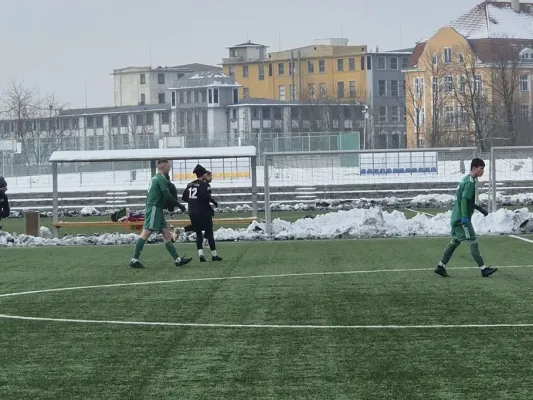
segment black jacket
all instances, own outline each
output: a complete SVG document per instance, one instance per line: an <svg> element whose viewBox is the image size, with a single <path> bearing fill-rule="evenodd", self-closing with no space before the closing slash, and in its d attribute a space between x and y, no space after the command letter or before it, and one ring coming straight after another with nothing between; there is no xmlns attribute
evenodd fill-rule
<svg viewBox="0 0 533 400"><path fill-rule="evenodd" d="M10 207L8 198L6 194L1 192L0 197L0 219L2 218L6 218L10 216Z"/></svg>
<svg viewBox="0 0 533 400"><path fill-rule="evenodd" d="M211 215L212 211L210 204L211 200L210 189L208 185L205 181L201 179L197 179L187 185L182 195L182 200L188 203L188 208L189 214L202 214Z"/></svg>

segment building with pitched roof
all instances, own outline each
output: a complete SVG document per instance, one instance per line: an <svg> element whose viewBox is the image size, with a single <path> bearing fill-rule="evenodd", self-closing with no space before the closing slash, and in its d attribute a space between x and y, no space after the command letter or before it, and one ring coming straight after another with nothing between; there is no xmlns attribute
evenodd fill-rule
<svg viewBox="0 0 533 400"><path fill-rule="evenodd" d="M405 103L408 147L431 147L445 145L476 145L483 149L500 138L506 144L518 142L521 120L530 120L532 103L531 77L533 73L533 3L516 0L506 1L487 0L478 4L425 39L417 43L411 55L405 72L406 86Z"/></svg>

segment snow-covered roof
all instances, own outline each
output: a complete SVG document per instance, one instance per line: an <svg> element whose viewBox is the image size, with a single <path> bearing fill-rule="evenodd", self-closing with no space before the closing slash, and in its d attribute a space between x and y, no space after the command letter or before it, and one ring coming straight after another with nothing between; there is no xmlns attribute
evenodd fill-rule
<svg viewBox="0 0 533 400"><path fill-rule="evenodd" d="M460 34L469 39L507 38L522 39L533 39L533 3L529 2L519 2L520 8L518 12L513 9L510 1L499 1L489 0L478 4L467 12L451 22L447 26L453 28ZM427 41L428 37L422 41Z"/></svg>
<svg viewBox="0 0 533 400"><path fill-rule="evenodd" d="M240 87L241 85L232 77L217 71L206 71L188 74L177 81L176 86L167 90L190 89L212 87Z"/></svg>
<svg viewBox="0 0 533 400"><path fill-rule="evenodd" d="M201 148L175 148L153 149L104 150L86 151L57 151L53 152L50 158L49 162L91 162L132 161L142 161L162 159L176 160L195 159L224 158L232 158L255 157L257 152L255 146L244 146L240 147L223 147Z"/></svg>

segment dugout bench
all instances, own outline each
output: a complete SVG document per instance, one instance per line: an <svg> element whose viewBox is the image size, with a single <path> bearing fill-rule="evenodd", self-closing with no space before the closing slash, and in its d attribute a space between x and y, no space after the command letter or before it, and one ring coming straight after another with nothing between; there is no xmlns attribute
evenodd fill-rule
<svg viewBox="0 0 533 400"><path fill-rule="evenodd" d="M110 227L114 226L126 228L132 230L142 230L145 221L126 221L122 222L104 221L82 222L83 221L75 222L65 222L60 221L52 224L52 226L57 229L64 228L89 227ZM255 217L235 217L233 218L213 218L213 224L216 225L228 224L227 225L249 224L258 219ZM175 227L182 226L186 226L190 224L190 219L179 219L177 220L168 220L166 221L169 227L171 226Z"/></svg>

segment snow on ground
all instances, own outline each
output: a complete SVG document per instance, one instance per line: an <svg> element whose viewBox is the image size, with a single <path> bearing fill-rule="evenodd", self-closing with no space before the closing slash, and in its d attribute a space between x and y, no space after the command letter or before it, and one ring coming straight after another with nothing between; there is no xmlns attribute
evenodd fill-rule
<svg viewBox="0 0 533 400"><path fill-rule="evenodd" d="M215 240L220 241L283 240L323 239L346 238L352 239L419 236L424 237L449 235L449 225L450 211L433 216L419 214L410 220L402 213L397 211L387 212L377 207L371 208L332 212L314 217L303 218L291 223L280 219L275 219L272 223L272 236L266 236L264 222L255 222L245 229L220 228L215 233ZM0 232L0 247L70 246L79 245L107 245L134 244L137 237L136 233L124 234L116 233L88 236L81 235L69 236L59 239L52 238L48 229L43 227L41 231L43 237L39 238L23 235L10 234L6 232ZM491 235L529 233L533 232L533 215L526 208L514 211L502 209L484 218L480 213L474 213L473 224L479 235ZM181 233L179 241L194 241L194 234L187 236ZM161 241L161 236L156 236L151 240L157 242Z"/></svg>
<svg viewBox="0 0 533 400"><path fill-rule="evenodd" d="M463 175L459 161L443 161L438 163L438 173L393 174L373 175L360 175L360 169L353 167L324 167L322 162L315 167L309 166L298 168L298 156L293 163L285 168L274 168L270 170L270 186L298 186L331 185L397 183L434 182L457 182ZM146 190L150 177L150 169L136 170L136 180L130 181L130 171L81 172L59 175L59 192L82 192L100 190L124 191L129 190ZM528 180L533 179L533 159L529 158L525 159L497 159L497 181L514 180ZM44 175L17 177L7 177L10 193L17 193L52 192L52 175ZM251 179L236 178L234 179L218 179L213 182L213 186L220 187L251 187ZM258 185L263 187L264 179L263 167L257 167L257 174ZM486 172L480 181L489 181L490 167L487 162ZM173 181L178 186L184 186L187 181Z"/></svg>

